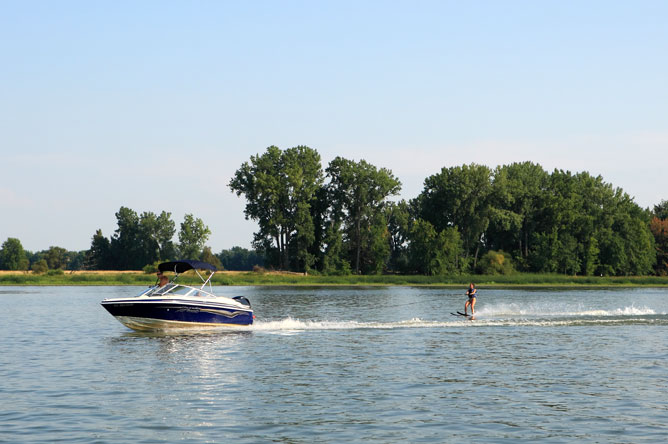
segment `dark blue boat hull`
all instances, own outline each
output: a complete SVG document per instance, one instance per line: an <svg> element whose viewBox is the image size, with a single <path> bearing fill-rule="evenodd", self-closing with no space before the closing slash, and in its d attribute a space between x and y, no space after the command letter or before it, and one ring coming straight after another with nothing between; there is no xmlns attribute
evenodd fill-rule
<svg viewBox="0 0 668 444"><path fill-rule="evenodd" d="M189 324L196 325L251 325L253 321L253 310L245 310L218 304L202 305L184 304L177 301L158 301L144 302L122 301L106 301L101 304L108 312L124 324L132 328L133 326L123 321L127 318L155 321L149 324L160 325L160 321L164 321L164 325L185 326Z"/></svg>

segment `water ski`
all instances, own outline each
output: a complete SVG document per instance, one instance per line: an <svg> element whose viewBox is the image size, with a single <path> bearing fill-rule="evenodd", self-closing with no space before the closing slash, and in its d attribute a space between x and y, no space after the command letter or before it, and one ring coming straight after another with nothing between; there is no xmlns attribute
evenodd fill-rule
<svg viewBox="0 0 668 444"><path fill-rule="evenodd" d="M474 315L470 315L462 313L458 311L455 313L451 313L452 315L457 316L463 316L468 318L472 318L473 316Z"/></svg>

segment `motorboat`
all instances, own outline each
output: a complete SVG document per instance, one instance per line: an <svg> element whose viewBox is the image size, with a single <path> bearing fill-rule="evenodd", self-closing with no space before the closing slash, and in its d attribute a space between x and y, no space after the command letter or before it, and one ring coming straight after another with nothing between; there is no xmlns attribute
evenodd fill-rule
<svg viewBox="0 0 668 444"><path fill-rule="evenodd" d="M252 324L254 317L250 302L243 296L231 297L217 296L213 294L211 279L218 268L208 263L191 260L181 260L162 263L157 267L162 273L173 272L173 277L164 285L156 284L134 297L104 299L100 304L122 324L137 331L158 330L177 328L231 326L248 326ZM201 285L188 285L177 283L178 275L193 269L202 281ZM208 277L202 276L201 271L209 271Z"/></svg>

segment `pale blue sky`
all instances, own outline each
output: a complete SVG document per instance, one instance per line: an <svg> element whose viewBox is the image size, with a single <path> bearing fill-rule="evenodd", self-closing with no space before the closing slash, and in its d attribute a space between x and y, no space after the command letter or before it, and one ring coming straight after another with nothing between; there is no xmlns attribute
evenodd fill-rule
<svg viewBox="0 0 668 444"><path fill-rule="evenodd" d="M237 245L249 247L256 224L243 218L244 201L228 190L230 177L243 161L273 145L286 148L302 144L319 150L324 166L338 155L391 169L403 184L402 198L411 199L421 192L424 179L446 167L474 162L491 166L529 160L551 170L587 171L626 191L644 208L668 198L665 182L668 157L668 1L294 1L0 1L0 242L15 236L32 252L56 245L72 250L85 250L98 227L109 237L116 227L115 212L123 205L138 212L169 210L178 226L187 212L203 219L213 232L209 244L215 252Z"/></svg>

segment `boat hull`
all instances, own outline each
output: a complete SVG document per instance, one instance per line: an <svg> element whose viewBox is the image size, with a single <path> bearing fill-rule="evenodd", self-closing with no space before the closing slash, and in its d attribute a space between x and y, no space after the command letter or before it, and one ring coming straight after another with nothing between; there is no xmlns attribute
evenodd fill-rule
<svg viewBox="0 0 668 444"><path fill-rule="evenodd" d="M145 318L122 316L116 316L115 318L122 324L127 327L136 331L152 331L190 329L223 328L244 327L249 325L240 324L218 323L188 322L175 321L159 319Z"/></svg>
<svg viewBox="0 0 668 444"><path fill-rule="evenodd" d="M217 303L197 303L175 300L151 300L147 301L125 300L114 300L112 301L103 301L102 306L120 322L130 328L137 330L155 330L173 328L232 326L242 326L251 325L253 321L253 310Z"/></svg>

